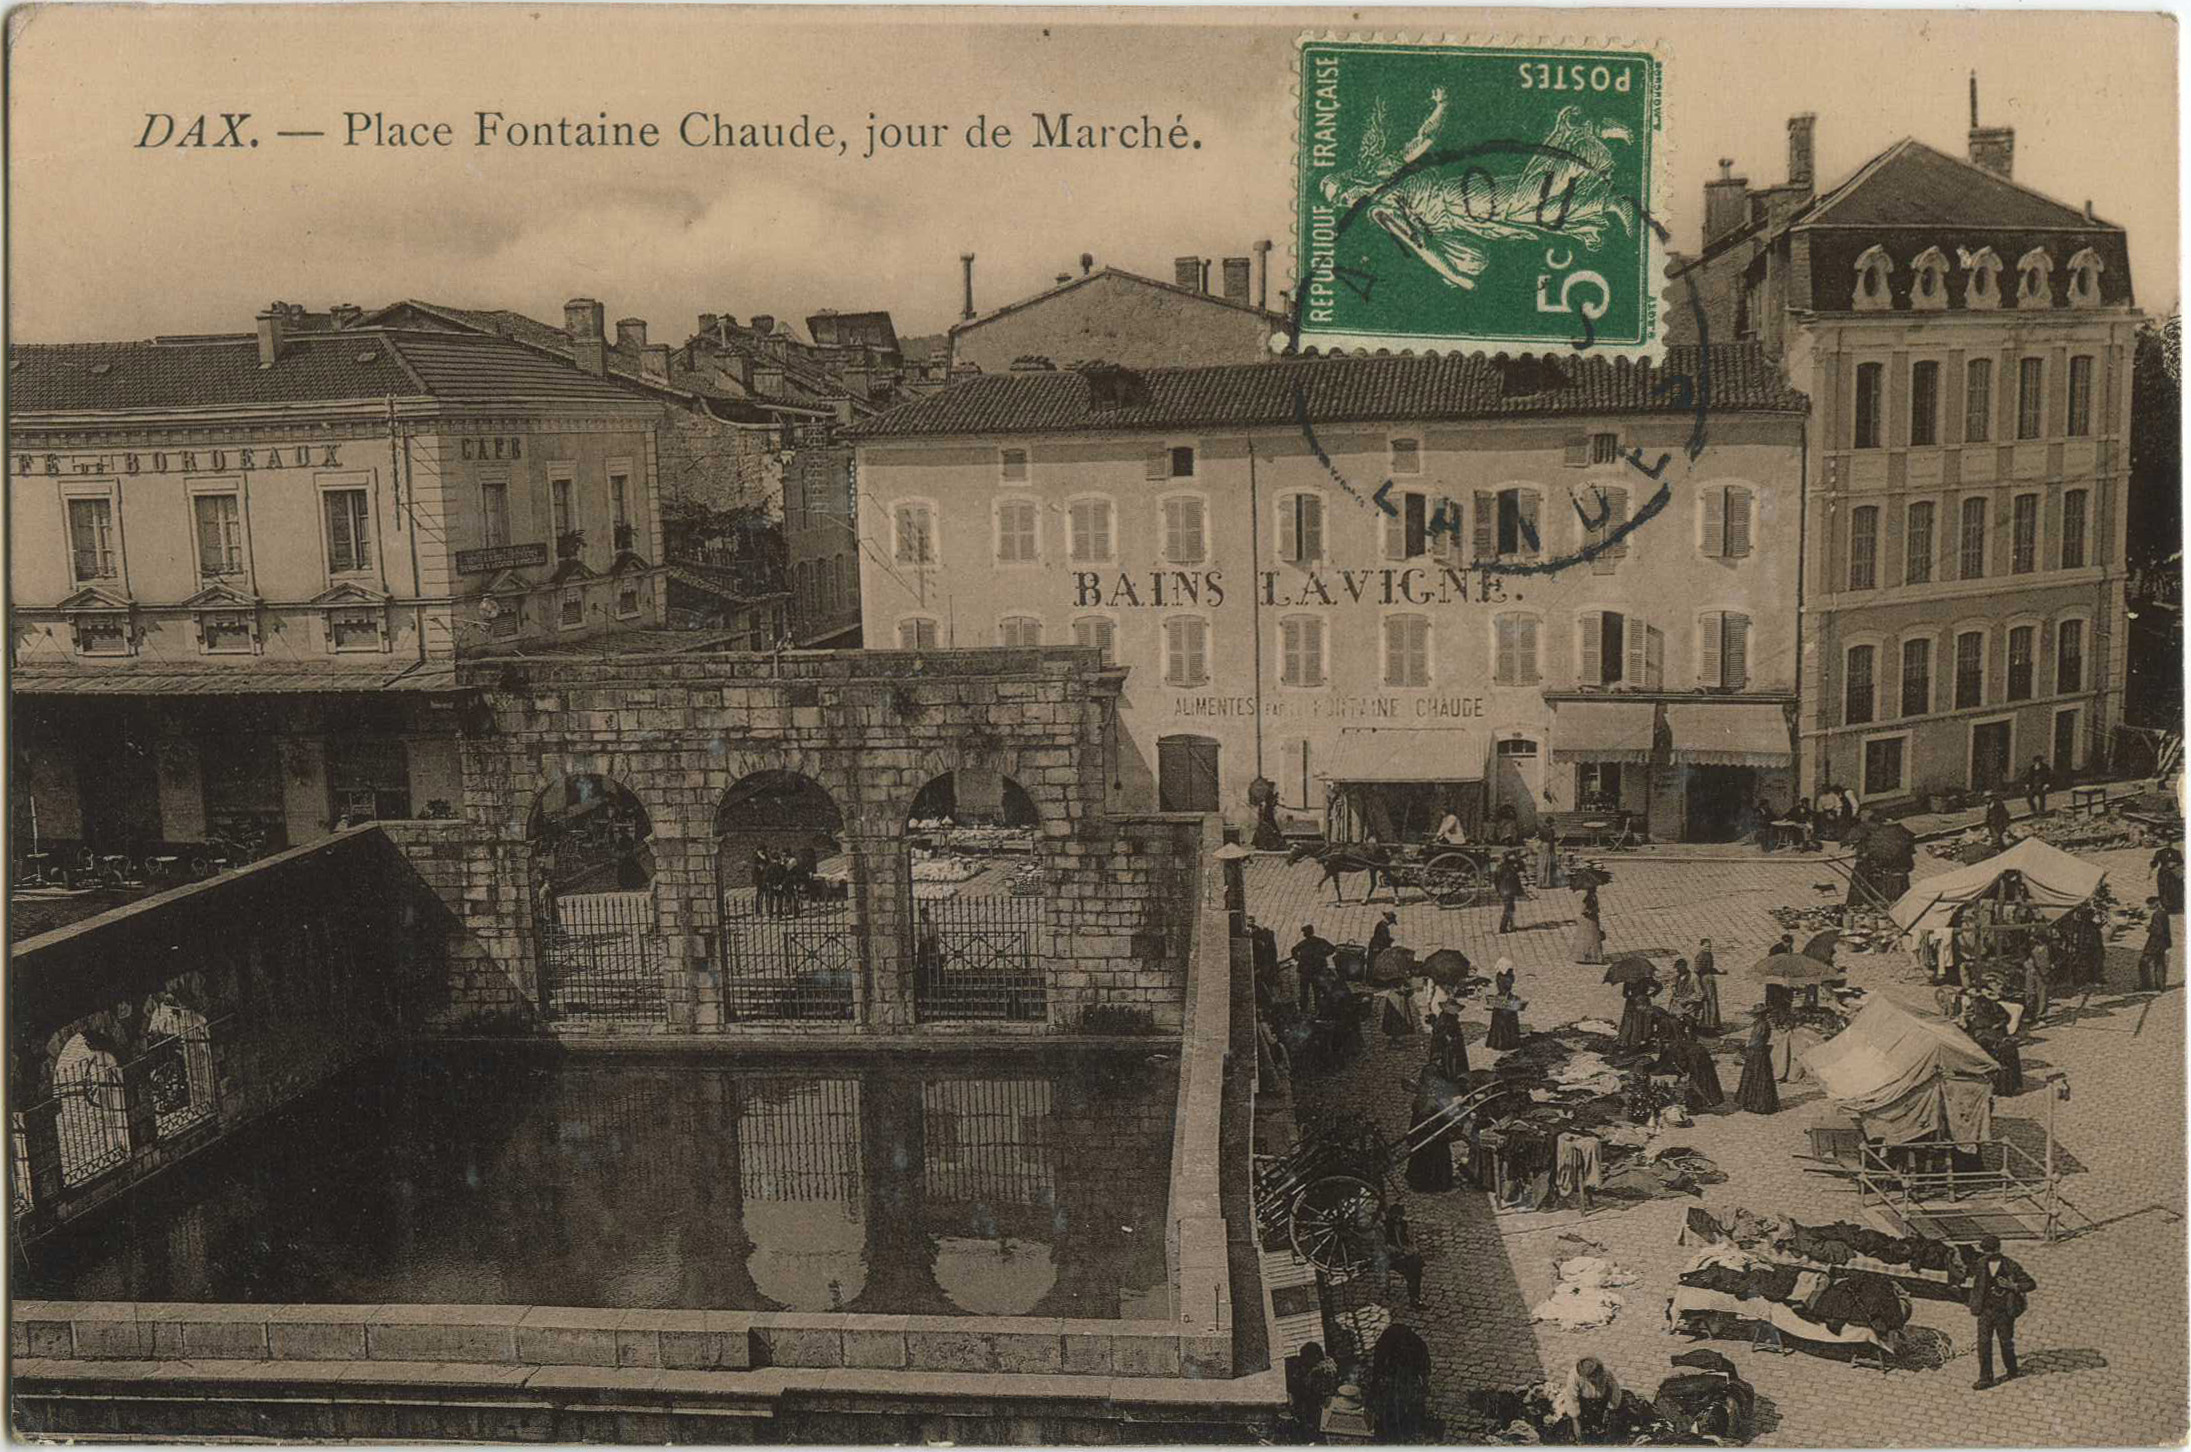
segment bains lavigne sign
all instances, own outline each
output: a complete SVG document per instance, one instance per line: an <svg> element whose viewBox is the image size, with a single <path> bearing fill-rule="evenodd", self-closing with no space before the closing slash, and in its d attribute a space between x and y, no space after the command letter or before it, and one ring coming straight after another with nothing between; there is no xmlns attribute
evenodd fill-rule
<svg viewBox="0 0 2191 1452"><path fill-rule="evenodd" d="M1468 571L1448 566L1387 566L1371 568L1292 568L1263 571L1256 579L1262 605L1289 608L1359 606L1442 606L1503 600L1503 584L1495 574L1477 574L1473 592ZM1229 589L1221 570L1106 573L1080 570L1072 575L1075 608L1220 608L1238 593Z"/></svg>

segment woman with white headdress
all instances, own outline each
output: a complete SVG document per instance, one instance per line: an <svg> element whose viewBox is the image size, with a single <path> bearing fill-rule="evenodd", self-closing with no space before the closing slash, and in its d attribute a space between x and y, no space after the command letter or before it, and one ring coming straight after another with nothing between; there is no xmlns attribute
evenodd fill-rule
<svg viewBox="0 0 2191 1452"><path fill-rule="evenodd" d="M1496 1050L1508 1050L1519 1046L1521 1035L1518 1014L1522 1002L1514 997L1515 966L1510 958L1501 957L1495 966L1494 995L1491 1000L1491 1024L1485 1047Z"/></svg>

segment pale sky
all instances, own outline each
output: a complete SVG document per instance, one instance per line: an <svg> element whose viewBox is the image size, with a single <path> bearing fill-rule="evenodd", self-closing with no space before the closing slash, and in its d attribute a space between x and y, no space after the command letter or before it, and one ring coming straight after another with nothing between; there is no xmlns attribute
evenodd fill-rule
<svg viewBox="0 0 2191 1452"><path fill-rule="evenodd" d="M1272 298L1290 273L1292 47L1303 30L1628 38L1664 60L1669 196L1661 210L1680 250L1696 246L1701 185L1723 155L1759 186L1784 179L1786 116L1816 111L1819 181L1827 186L1904 134L1959 154L1968 128L1967 73L1979 70L1983 123L2016 128L2016 179L2128 227L2139 304L2162 313L2179 297L2175 24L2161 15L1680 10L752 12L728 9L485 5L474 7L61 7L13 12L9 107L10 324L16 341L68 341L246 329L268 301L371 306L403 296L522 311L555 323L574 294L651 321L653 341L683 342L701 311L802 319L818 308L890 309L902 334L941 330L959 315L961 252L976 252L977 306L989 309L1042 288L1088 251L1100 261L1168 279L1174 255L1237 256L1273 240ZM340 145L345 109L450 125L463 144L481 108L528 120L653 120L665 134L654 150L370 149ZM1030 149L1036 110L1121 122L1184 115L1200 151L1080 153ZM848 156L685 148L673 132L693 109L744 121L829 121L852 142ZM251 112L255 151L137 149L149 113ZM881 121L942 123L948 146L860 159L870 111ZM1010 150L970 151L963 132L979 113L1015 131ZM275 138L274 129L327 129L324 139Z"/></svg>

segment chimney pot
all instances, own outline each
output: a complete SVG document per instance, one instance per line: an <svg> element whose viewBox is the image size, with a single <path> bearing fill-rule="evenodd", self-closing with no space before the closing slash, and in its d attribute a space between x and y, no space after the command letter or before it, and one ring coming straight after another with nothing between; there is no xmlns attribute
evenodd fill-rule
<svg viewBox="0 0 2191 1452"><path fill-rule="evenodd" d="M646 347L647 325L642 318L624 318L617 321L617 347L621 350L640 350Z"/></svg>
<svg viewBox="0 0 2191 1452"><path fill-rule="evenodd" d="M1788 182L1808 192L1813 188L1815 175L1814 156L1815 113L1801 113L1789 118L1787 125L1789 138Z"/></svg>
<svg viewBox="0 0 2191 1452"><path fill-rule="evenodd" d="M281 356L284 344L288 312L281 303L276 302L256 315L259 362L262 368L272 368Z"/></svg>
<svg viewBox="0 0 2191 1452"><path fill-rule="evenodd" d="M757 314L752 316L750 323L752 331L764 338L774 336L776 320L773 315L765 314Z"/></svg>
<svg viewBox="0 0 2191 1452"><path fill-rule="evenodd" d="M695 334L705 337L711 337L717 333L720 319L718 315L702 313L698 317L698 324Z"/></svg>
<svg viewBox="0 0 2191 1452"><path fill-rule="evenodd" d="M356 305L346 303L337 305L331 309L331 317L335 327L344 328L355 326L362 319L362 309Z"/></svg>
<svg viewBox="0 0 2191 1452"><path fill-rule="evenodd" d="M1733 159L1724 157L1718 160L1720 171L1720 178L1724 180L1732 178Z"/></svg>
<svg viewBox="0 0 2191 1452"><path fill-rule="evenodd" d="M1225 299L1245 305L1249 303L1252 283L1252 264L1249 257L1226 257L1222 264L1222 292Z"/></svg>
<svg viewBox="0 0 2191 1452"><path fill-rule="evenodd" d="M961 254L963 277L963 299L962 320L972 320L976 315L974 296L974 264L977 256L971 252Z"/></svg>
<svg viewBox="0 0 2191 1452"><path fill-rule="evenodd" d="M1081 273L1085 276L1091 273L1095 263L1092 253L1085 252L1080 255L1079 262Z"/></svg>
<svg viewBox="0 0 2191 1452"><path fill-rule="evenodd" d="M1703 246L1708 247L1717 240L1742 228L1751 218L1750 197L1746 177L1731 174L1731 161L1722 161L1722 176L1704 184L1704 223L1702 237Z"/></svg>
<svg viewBox="0 0 2191 1452"><path fill-rule="evenodd" d="M1183 256L1174 258L1175 283L1178 287L1192 291L1200 291L1202 286L1203 266L1201 259L1195 256Z"/></svg>
<svg viewBox="0 0 2191 1452"><path fill-rule="evenodd" d="M2088 222L2096 222L2097 220L2092 199L2086 199L2083 208L2085 217Z"/></svg>
<svg viewBox="0 0 2191 1452"><path fill-rule="evenodd" d="M1255 247L1258 263L1258 273L1256 306L1267 310L1269 290L1269 259L1275 243L1267 239L1257 243Z"/></svg>

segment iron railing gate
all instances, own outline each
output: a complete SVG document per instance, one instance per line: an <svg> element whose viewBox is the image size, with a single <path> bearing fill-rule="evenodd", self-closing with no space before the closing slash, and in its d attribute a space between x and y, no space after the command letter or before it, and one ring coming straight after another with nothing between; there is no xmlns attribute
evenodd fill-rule
<svg viewBox="0 0 2191 1452"><path fill-rule="evenodd" d="M1039 1021L1046 1017L1045 980L1039 945L1046 913L1042 898L998 895L915 902L916 1011L920 1020L988 1020Z"/></svg>
<svg viewBox="0 0 2191 1452"><path fill-rule="evenodd" d="M786 1020L848 1021L854 1018L861 962L860 939L848 904L841 902L804 902L796 916L755 914L752 893L726 894L719 950L722 977L723 1013L726 1021Z"/></svg>
<svg viewBox="0 0 2191 1452"><path fill-rule="evenodd" d="M656 910L652 890L563 895L552 900L541 924L545 1011L551 1019L586 1019L655 1024L666 1018L666 997L656 948Z"/></svg>

